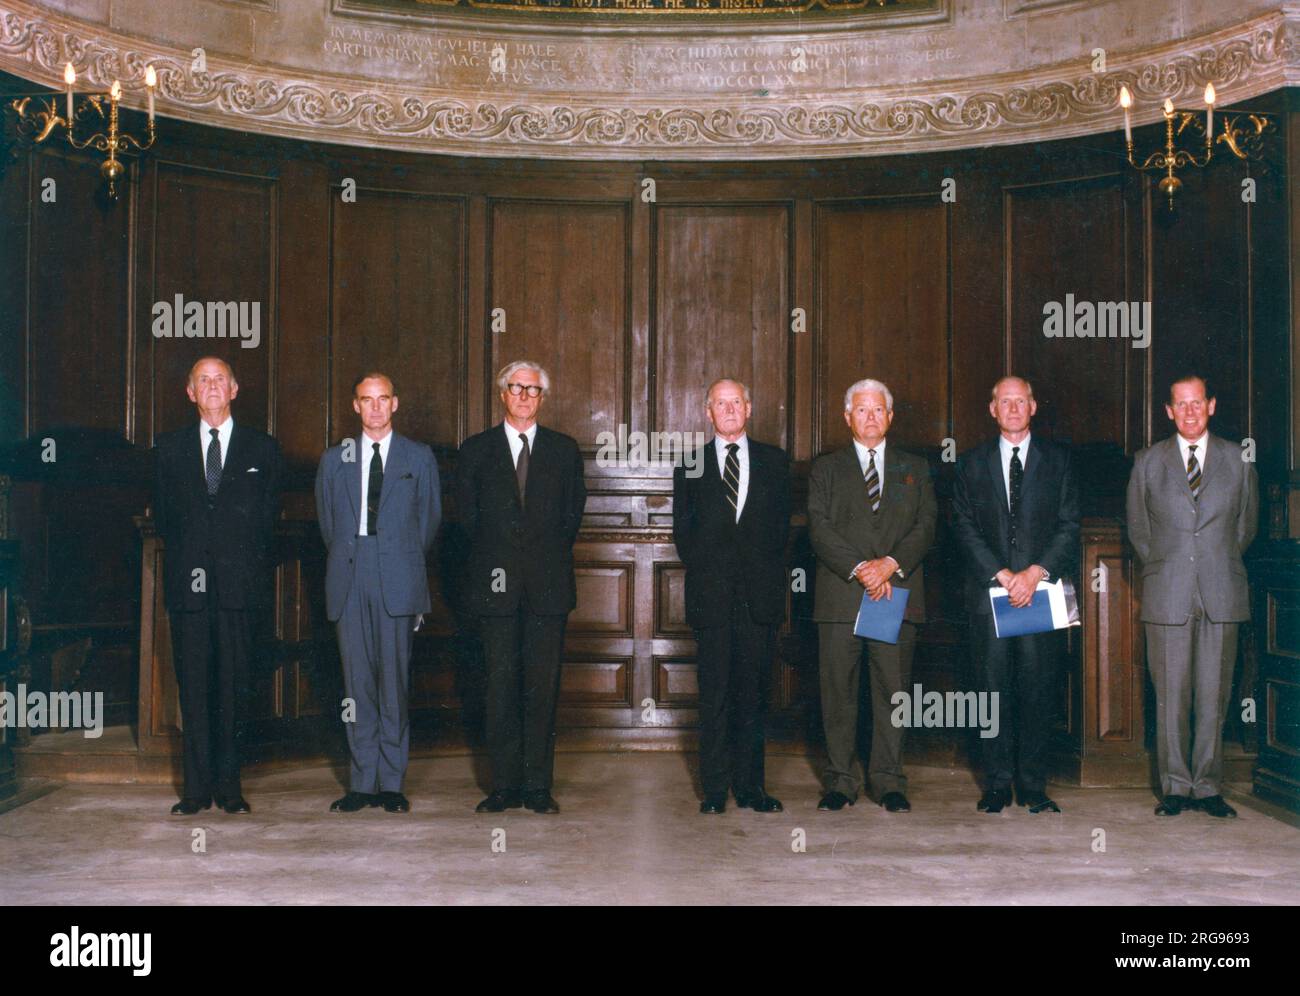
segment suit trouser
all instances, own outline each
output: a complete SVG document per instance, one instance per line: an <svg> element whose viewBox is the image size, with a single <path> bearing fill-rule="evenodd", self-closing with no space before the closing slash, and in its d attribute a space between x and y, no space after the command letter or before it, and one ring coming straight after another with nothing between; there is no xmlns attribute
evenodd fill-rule
<svg viewBox="0 0 1300 996"><path fill-rule="evenodd" d="M700 715L700 773L704 795L725 795L731 786L737 796L758 794L764 787L764 737L763 720L767 681L771 668L774 626L753 622L746 599L737 593L732 596L730 617L720 625L696 630Z"/></svg>
<svg viewBox="0 0 1300 996"><path fill-rule="evenodd" d="M1049 751L1054 717L1062 635L1059 631L998 639L992 614L971 614L970 639L974 675L978 690L985 695L997 694L997 736L979 738L986 790L1011 788L1014 782L1022 792L1044 792L1047 784Z"/></svg>
<svg viewBox="0 0 1300 996"><path fill-rule="evenodd" d="M172 611L170 619L182 720L184 797L206 800L215 795L233 799L242 795L240 780L240 727L247 699L248 661L253 623L253 612L218 608L216 593L211 592L208 607L197 611Z"/></svg>
<svg viewBox="0 0 1300 996"><path fill-rule="evenodd" d="M555 737L555 716L561 669L561 658L567 615L538 615L529 611L524 596L512 616L480 616L479 625L487 672L486 693L486 721L493 791L549 791L552 785Z"/></svg>
<svg viewBox="0 0 1300 996"><path fill-rule="evenodd" d="M819 623L819 659L822 713L827 752L825 788L855 799L863 785L863 770L857 751L859 675L864 642L868 658L873 728L868 774L870 792L878 801L886 792L906 792L907 781L901 765L905 729L891 723L892 697L898 691L909 691L916 632L915 624L903 621L897 645L855 636L853 623Z"/></svg>
<svg viewBox="0 0 1300 996"><path fill-rule="evenodd" d="M1148 664L1156 694L1157 732L1157 761L1162 793L1188 796L1199 799L1219 795L1223 769L1222 729L1228 707L1237 652L1238 622L1214 623L1207 618L1197 591L1192 617L1180 625L1145 624Z"/></svg>
<svg viewBox="0 0 1300 996"><path fill-rule="evenodd" d="M355 703L355 720L345 724L351 757L349 788L353 791L372 794L381 791L400 792L409 758L409 663L413 645L415 616L390 616L384 606L380 582L380 563L377 536L357 537L352 586L337 625L346 696Z"/></svg>

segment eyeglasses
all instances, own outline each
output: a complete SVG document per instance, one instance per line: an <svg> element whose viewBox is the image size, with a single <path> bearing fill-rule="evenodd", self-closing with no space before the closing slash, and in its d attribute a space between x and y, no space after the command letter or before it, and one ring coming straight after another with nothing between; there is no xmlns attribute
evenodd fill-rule
<svg viewBox="0 0 1300 996"><path fill-rule="evenodd" d="M537 398L542 394L543 388L539 385L526 385L512 382L507 385L507 389L510 394L517 397L525 393L529 398Z"/></svg>

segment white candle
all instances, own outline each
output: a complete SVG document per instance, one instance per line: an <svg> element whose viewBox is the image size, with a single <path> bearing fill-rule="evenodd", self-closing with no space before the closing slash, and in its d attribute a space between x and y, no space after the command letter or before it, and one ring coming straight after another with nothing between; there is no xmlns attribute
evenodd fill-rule
<svg viewBox="0 0 1300 996"><path fill-rule="evenodd" d="M1212 83L1206 85L1204 98L1207 105L1207 122L1206 127L1207 141L1213 140L1213 107L1216 100L1216 93Z"/></svg>
<svg viewBox="0 0 1300 996"><path fill-rule="evenodd" d="M73 112L73 87L76 77L75 71L71 62L65 63L64 75L64 79L67 86L66 101L66 107L67 123L70 129L72 124Z"/></svg>
<svg viewBox="0 0 1300 996"><path fill-rule="evenodd" d="M1127 143L1132 143L1130 108L1132 101L1132 97L1126 86L1122 86L1120 94L1120 102L1124 111L1125 137Z"/></svg>
<svg viewBox="0 0 1300 996"><path fill-rule="evenodd" d="M150 123L154 121L155 113L155 89L157 81L156 73L152 65L149 65L146 70L145 80L148 92L148 114Z"/></svg>

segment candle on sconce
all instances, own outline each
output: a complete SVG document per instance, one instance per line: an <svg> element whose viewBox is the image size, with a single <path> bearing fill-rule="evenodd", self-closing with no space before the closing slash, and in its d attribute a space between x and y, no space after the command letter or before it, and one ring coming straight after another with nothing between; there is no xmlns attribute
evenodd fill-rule
<svg viewBox="0 0 1300 996"><path fill-rule="evenodd" d="M1204 96L1205 101L1207 105L1207 119L1206 128L1207 142L1213 140L1213 109L1216 98L1216 93L1212 83L1207 83Z"/></svg>
<svg viewBox="0 0 1300 996"><path fill-rule="evenodd" d="M115 103L119 102L121 97L121 82L115 79L110 89L110 98Z"/></svg>
<svg viewBox="0 0 1300 996"><path fill-rule="evenodd" d="M67 123L70 129L72 124L73 112L74 108L73 85L75 84L76 76L75 71L71 62L66 62L64 72L64 79L66 86L66 109Z"/></svg>
<svg viewBox="0 0 1300 996"><path fill-rule="evenodd" d="M1163 105L1163 113L1166 118L1172 117L1174 113L1174 107L1170 99L1166 98Z"/></svg>
<svg viewBox="0 0 1300 996"><path fill-rule="evenodd" d="M153 66L149 65L146 69L145 80L148 93L148 117L151 124L154 120L155 116L155 89L157 82L156 72Z"/></svg>
<svg viewBox="0 0 1300 996"><path fill-rule="evenodd" d="M1121 89L1119 99L1124 112L1125 139L1127 143L1132 143L1130 109L1132 102L1132 97L1126 86L1122 86Z"/></svg>

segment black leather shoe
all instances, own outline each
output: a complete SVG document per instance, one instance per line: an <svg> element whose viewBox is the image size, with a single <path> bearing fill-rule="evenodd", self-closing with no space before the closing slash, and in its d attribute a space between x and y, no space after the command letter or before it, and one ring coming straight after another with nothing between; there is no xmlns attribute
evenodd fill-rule
<svg viewBox="0 0 1300 996"><path fill-rule="evenodd" d="M1181 795L1171 794L1165 796L1154 810L1155 815L1162 816L1177 816L1184 810L1192 807L1193 802L1189 797Z"/></svg>
<svg viewBox="0 0 1300 996"><path fill-rule="evenodd" d="M501 812L507 809L519 808L523 805L520 793L514 790L499 790L493 792L476 807L476 813L494 813Z"/></svg>
<svg viewBox="0 0 1300 996"><path fill-rule="evenodd" d="M820 801L817 807L819 811L837 811L842 809L846 804L850 806L854 805L854 800L842 793L834 790L825 794Z"/></svg>
<svg viewBox="0 0 1300 996"><path fill-rule="evenodd" d="M1203 811L1216 818L1235 818L1237 814L1236 810L1227 803L1220 794L1198 800L1193 800L1193 805Z"/></svg>
<svg viewBox="0 0 1300 996"><path fill-rule="evenodd" d="M245 799L241 795L228 798L214 797L214 802L217 807L232 815L239 814L246 814L251 812L251 808Z"/></svg>
<svg viewBox="0 0 1300 996"><path fill-rule="evenodd" d="M983 794L977 804L977 811L995 814L1001 812L1003 808L1012 803L1012 794L1009 788L989 789Z"/></svg>
<svg viewBox="0 0 1300 996"><path fill-rule="evenodd" d="M387 813L405 813L410 811L410 803L401 792L380 791L379 796L379 803Z"/></svg>
<svg viewBox="0 0 1300 996"><path fill-rule="evenodd" d="M751 809L757 812L783 812L783 805L779 800L761 791L754 793L742 793L736 796L736 804L738 808Z"/></svg>
<svg viewBox="0 0 1300 996"><path fill-rule="evenodd" d="M559 808L557 803L548 791L540 791L524 793L523 802L524 806L535 813L544 814L559 814Z"/></svg>
<svg viewBox="0 0 1300 996"><path fill-rule="evenodd" d="M1043 792L1039 791L1022 792L1019 798L1019 805L1027 807L1030 813L1035 814L1047 811L1060 813L1060 806Z"/></svg>
<svg viewBox="0 0 1300 996"><path fill-rule="evenodd" d="M883 795L880 801L881 806L889 812L911 812L911 807L909 802L903 793L895 791L886 793Z"/></svg>
<svg viewBox="0 0 1300 996"><path fill-rule="evenodd" d="M378 796L374 794L349 791L344 796L334 801L330 806L330 812L340 812L349 813L358 811L362 809L378 805Z"/></svg>
<svg viewBox="0 0 1300 996"><path fill-rule="evenodd" d="M725 794L711 794L706 795L699 808L700 814L721 814L725 812L727 798Z"/></svg>
<svg viewBox="0 0 1300 996"><path fill-rule="evenodd" d="M184 797L170 809L171 815L186 816L193 815L202 810L209 809L212 801L199 799L191 797Z"/></svg>

